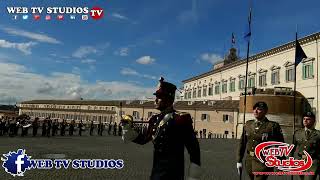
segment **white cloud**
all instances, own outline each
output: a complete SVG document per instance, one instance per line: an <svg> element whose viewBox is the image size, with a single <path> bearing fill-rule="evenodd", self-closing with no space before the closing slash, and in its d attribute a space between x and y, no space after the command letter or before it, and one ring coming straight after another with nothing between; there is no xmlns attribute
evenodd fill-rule
<svg viewBox="0 0 320 180"><path fill-rule="evenodd" d="M118 13L112 13L111 16L118 19L124 20L128 20L129 19L125 16Z"/></svg>
<svg viewBox="0 0 320 180"><path fill-rule="evenodd" d="M72 53L72 57L79 58L88 58L86 57L93 54L98 55L103 55L105 51L106 48L110 47L110 43L109 42L98 44L94 46L81 46ZM68 57L67 55L66 57Z"/></svg>
<svg viewBox="0 0 320 180"><path fill-rule="evenodd" d="M151 56L142 56L144 57L140 57L140 58L136 60L137 63L145 65L154 63L155 61L155 59L150 57Z"/></svg>
<svg viewBox="0 0 320 180"><path fill-rule="evenodd" d="M1 29L7 33L10 34L18 36L26 37L36 41L49 43L56 44L60 44L61 42L54 38L44 34L35 33L22 30L12 28L2 27Z"/></svg>
<svg viewBox="0 0 320 180"><path fill-rule="evenodd" d="M157 79L155 76L144 74L142 74L138 72L137 71L130 68L122 68L120 72L120 74L128 76L135 76L145 78L154 80Z"/></svg>
<svg viewBox="0 0 320 180"><path fill-rule="evenodd" d="M79 58L83 58L90 54L96 54L98 51L95 47L91 46L82 46L78 48L72 55L74 57Z"/></svg>
<svg viewBox="0 0 320 180"><path fill-rule="evenodd" d="M204 53L200 56L200 60L208 62L212 64L214 64L218 62L223 60L224 59L220 56L216 54L210 53L212 54L208 53Z"/></svg>
<svg viewBox="0 0 320 180"><path fill-rule="evenodd" d="M157 80L156 79L158 78L155 76L143 74L142 77L149 79Z"/></svg>
<svg viewBox="0 0 320 180"><path fill-rule="evenodd" d="M31 47L37 44L36 42L21 43L17 43L11 42L1 39L0 40L0 47L3 48L10 48L17 49L25 54L29 55L30 53L31 55Z"/></svg>
<svg viewBox="0 0 320 180"><path fill-rule="evenodd" d="M81 79L81 76L76 74L56 72L46 75L38 74L30 72L26 67L18 64L8 63L0 63L0 103L13 103L17 101L37 99L78 99L81 97L85 99L112 100L110 99L141 99L147 96L152 96L152 92L154 91L154 87L143 87L134 83L114 81L107 82L105 81L99 81L95 83L89 83L86 81Z"/></svg>
<svg viewBox="0 0 320 180"><path fill-rule="evenodd" d="M82 58L81 63L90 64L97 62L95 61L97 60L91 59L83 59Z"/></svg>
<svg viewBox="0 0 320 180"><path fill-rule="evenodd" d="M140 74L136 71L132 69L128 68L122 68L120 72L122 75L138 75Z"/></svg>
<svg viewBox="0 0 320 180"><path fill-rule="evenodd" d="M129 54L129 48L127 47L124 47L120 48L116 51L114 53L115 55L124 56L128 56Z"/></svg>

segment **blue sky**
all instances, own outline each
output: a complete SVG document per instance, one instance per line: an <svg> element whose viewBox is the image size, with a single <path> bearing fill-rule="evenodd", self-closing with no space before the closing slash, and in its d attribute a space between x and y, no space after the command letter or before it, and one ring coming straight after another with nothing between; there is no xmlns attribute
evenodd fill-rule
<svg viewBox="0 0 320 180"><path fill-rule="evenodd" d="M235 33L237 46L241 57L245 57L246 43L242 38L246 26L249 7L249 1L204 0L166 0L158 1L142 0L130 1L126 0L108 1L97 0L93 1L63 0L56 1L50 0L43 1L33 0L3 0L0 5L0 97L0 101L4 103L34 99L72 99L77 98L105 100L110 99L141 99L151 97L160 76L182 88L181 81L210 70L213 63L221 60L231 46L231 33ZM299 31L299 38L319 31L320 25L318 20L319 14L320 0L310 0L304 2L297 0L268 1L253 1L251 54L258 53L290 41L294 40L297 23ZM78 15L76 20L70 20L68 15L63 21L54 20L47 21L43 19L36 21L32 19L23 20L20 14L17 20L13 20L13 14L7 14L6 6L43 7L89 7L98 6L104 8L104 17L99 20L82 21ZM47 13L41 13L42 18Z"/></svg>

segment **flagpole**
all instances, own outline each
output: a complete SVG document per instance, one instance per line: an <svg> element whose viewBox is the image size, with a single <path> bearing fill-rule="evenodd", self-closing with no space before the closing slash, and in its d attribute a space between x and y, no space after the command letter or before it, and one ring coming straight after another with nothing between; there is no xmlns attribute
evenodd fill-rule
<svg viewBox="0 0 320 180"><path fill-rule="evenodd" d="M243 106L244 104L243 119L243 131L241 132L244 132L246 112L246 107L247 91L247 86L248 72L249 56L250 44L251 28L251 14L252 10L250 6L249 18L248 20L249 26L249 30L248 34L245 35L250 37L249 38L247 44L247 49L246 64L246 68L245 83L244 102ZM242 172L240 175L240 180L241 180L242 176ZM246 138L242 138L243 140Z"/></svg>
<svg viewBox="0 0 320 180"><path fill-rule="evenodd" d="M294 145L294 135L295 131L296 113L296 93L297 95L296 88L296 68L303 59L307 57L300 44L298 40L297 30L296 31L295 49L295 56L294 71L295 69L294 75L294 94L294 116L293 121L294 119L293 126L293 135L292 142ZM293 179L293 176L291 176L291 179Z"/></svg>
<svg viewBox="0 0 320 180"><path fill-rule="evenodd" d="M295 61L294 70L294 75L295 73L294 78L294 110L293 114L294 112L294 116L293 121L294 119L293 126L293 139L292 144L294 141L294 134L295 130L296 114L296 66L297 66ZM296 39L295 43L299 42L298 41L297 36L297 31L296 34ZM298 46L296 45L295 45L296 47Z"/></svg>

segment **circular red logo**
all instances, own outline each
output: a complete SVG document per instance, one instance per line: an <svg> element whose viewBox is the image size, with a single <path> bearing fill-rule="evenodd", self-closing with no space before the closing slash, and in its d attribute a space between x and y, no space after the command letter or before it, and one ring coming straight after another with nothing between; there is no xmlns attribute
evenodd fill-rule
<svg viewBox="0 0 320 180"><path fill-rule="evenodd" d="M98 7L93 7L90 11L90 15L93 19L97 20L103 17L104 14L104 10L102 8Z"/></svg>

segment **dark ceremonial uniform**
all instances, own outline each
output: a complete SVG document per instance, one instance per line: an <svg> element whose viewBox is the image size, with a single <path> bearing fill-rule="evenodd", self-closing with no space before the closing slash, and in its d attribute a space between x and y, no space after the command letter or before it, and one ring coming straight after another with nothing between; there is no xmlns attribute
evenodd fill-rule
<svg viewBox="0 0 320 180"><path fill-rule="evenodd" d="M74 128L74 124L75 123L71 122L69 128L69 135L72 136L73 136Z"/></svg>
<svg viewBox="0 0 320 180"><path fill-rule="evenodd" d="M33 136L36 136L37 134L38 129L39 125L38 118L36 118L32 123L33 132Z"/></svg>
<svg viewBox="0 0 320 180"><path fill-rule="evenodd" d="M167 112L163 113L152 116L149 121L149 125L147 130L144 134L140 133L139 135L133 142L143 145L152 140L154 147L153 167L150 179L153 180L184 180L184 147L186 147L190 155L190 161L200 166L200 151L199 144L196 138L192 125L192 120L190 114L186 113L179 113L174 110Z"/></svg>
<svg viewBox="0 0 320 180"><path fill-rule="evenodd" d="M78 126L79 130L79 136L83 135L82 134L83 123L81 121Z"/></svg>
<svg viewBox="0 0 320 180"><path fill-rule="evenodd" d="M244 155L246 147L247 147L247 153L246 160L245 164L247 172L251 178L256 180L261 179L267 179L267 176L256 176L255 178L252 172L273 172L273 168L268 168L256 158L254 153L255 147L259 144L263 142L269 141L273 141L284 142L284 138L279 124L276 122L270 121L265 117L263 121L254 120L250 120L246 122L243 133L241 137L239 147L238 146L237 162L242 162Z"/></svg>
<svg viewBox="0 0 320 180"><path fill-rule="evenodd" d="M60 135L63 136L65 135L66 122L64 120L62 123L61 121L61 126Z"/></svg>
<svg viewBox="0 0 320 180"><path fill-rule="evenodd" d="M90 127L90 136L92 136L93 135L94 125L92 120Z"/></svg>
<svg viewBox="0 0 320 180"><path fill-rule="evenodd" d="M47 125L47 120L44 120L42 123L42 136L45 136L46 135Z"/></svg>

